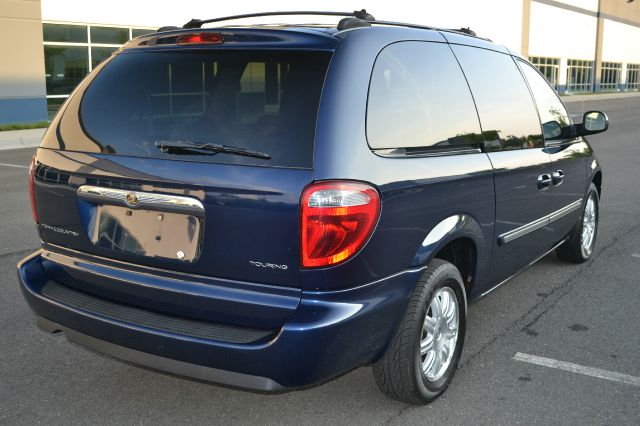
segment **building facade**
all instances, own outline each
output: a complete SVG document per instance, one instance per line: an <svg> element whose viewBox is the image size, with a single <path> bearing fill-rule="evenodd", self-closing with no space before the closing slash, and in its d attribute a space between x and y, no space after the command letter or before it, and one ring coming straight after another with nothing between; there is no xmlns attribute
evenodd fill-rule
<svg viewBox="0 0 640 426"><path fill-rule="evenodd" d="M45 71L44 58L42 50L42 27L40 1L24 1L0 0L0 37L3 41L0 46L0 124L38 121L47 119L46 100L46 92L44 76Z"/></svg>
<svg viewBox="0 0 640 426"><path fill-rule="evenodd" d="M638 91L640 87L640 0L487 0L483 2L469 0L469 8L450 8L446 2L436 11L433 3L416 9L415 3L401 4L370 0L371 11L383 19L414 22L445 27L469 26L482 36L491 38L530 59L561 94L610 91ZM124 0L112 0L109 5L87 7L87 2L71 0L0 0L0 35L11 42L3 43L0 73L0 124L38 121L50 119L74 88L97 64L130 39L154 31L159 26L187 22L189 17L221 16L265 9L261 3L224 6L216 6L216 13L204 12L210 3L196 1L178 8L174 3L165 4L152 0L139 0L134 7L124 7ZM315 5L305 5L309 9L352 10L358 6L337 1L322 1ZM273 0L272 10L299 9L284 1Z"/></svg>
<svg viewBox="0 0 640 426"><path fill-rule="evenodd" d="M523 0L522 34L520 51L522 55L529 58L543 73L560 93L566 94L606 91L637 91L639 87L640 51L640 0Z"/></svg>
<svg viewBox="0 0 640 426"><path fill-rule="evenodd" d="M49 119L56 112L75 87L93 68L121 46L132 38L155 31L155 29L99 24L100 25L68 22L51 21L42 21L44 63L45 67L46 101Z"/></svg>

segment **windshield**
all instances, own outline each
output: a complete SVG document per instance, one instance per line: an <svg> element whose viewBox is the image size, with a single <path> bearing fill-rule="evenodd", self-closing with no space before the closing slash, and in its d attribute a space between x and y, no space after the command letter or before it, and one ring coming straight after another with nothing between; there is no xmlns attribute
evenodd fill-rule
<svg viewBox="0 0 640 426"><path fill-rule="evenodd" d="M184 51L125 52L112 59L90 84L83 97L80 116L85 131L99 146L102 153L159 158L176 158L174 151L157 149L156 141L191 141L197 144L210 144L230 146L246 150L269 154L269 159L223 152L208 156L206 152L191 154L186 160L220 163L310 168L312 163L316 119L321 91L330 57L330 53L318 52L240 51Z"/></svg>

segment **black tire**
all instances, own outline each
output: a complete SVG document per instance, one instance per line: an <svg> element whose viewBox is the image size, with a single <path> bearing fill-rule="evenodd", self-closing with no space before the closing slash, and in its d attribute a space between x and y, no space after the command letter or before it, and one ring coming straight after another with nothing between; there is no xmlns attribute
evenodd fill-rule
<svg viewBox="0 0 640 426"><path fill-rule="evenodd" d="M582 207L582 212L579 220L574 229L571 233L567 241L556 250L558 257L563 260L575 263L582 263L586 261L592 256L597 237L599 214L599 194L593 182L590 187ZM595 220L593 234L589 247L585 247L583 243L583 231L585 222L584 220L589 200L593 200L595 211Z"/></svg>
<svg viewBox="0 0 640 426"><path fill-rule="evenodd" d="M453 378L460 356L464 340L466 319L466 302L461 275L454 265L444 260L434 259L424 273L412 294L405 314L397 332L383 356L373 366L373 372L377 386L388 397L411 404L420 405L431 402L443 393ZM423 359L420 353L420 343L423 338L423 324L435 294L447 286L457 297L451 300L457 303L458 311L458 330L452 357L443 373L437 380L429 380L423 371L422 365ZM444 291L451 294L446 288Z"/></svg>

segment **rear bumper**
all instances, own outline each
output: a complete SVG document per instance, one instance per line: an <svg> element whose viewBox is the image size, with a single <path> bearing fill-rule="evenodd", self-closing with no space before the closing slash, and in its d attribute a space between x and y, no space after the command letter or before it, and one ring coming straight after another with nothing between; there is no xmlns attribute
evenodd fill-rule
<svg viewBox="0 0 640 426"><path fill-rule="evenodd" d="M405 311L409 296L422 271L421 269L405 271L385 279L349 290L326 292L303 292L297 308L283 326L268 335L250 342L220 338L207 338L202 334L182 332L177 317L172 327L156 326L149 322L149 316L157 314L144 311L131 313L131 308L125 306L115 311L101 310L100 303L74 303L78 298L55 298L48 289L53 287L67 288L53 281L43 266L44 260L40 251L21 261L18 266L18 276L24 296L38 318L38 324L48 332L63 331L69 340L82 346L134 363L188 377L262 391L278 391L317 384L332 378L363 364L374 361L383 353ZM240 328L234 335L243 334ZM118 312L112 316L107 312Z"/></svg>
<svg viewBox="0 0 640 426"><path fill-rule="evenodd" d="M253 376L199 365L163 357L122 346L84 334L60 325L44 318L38 316L37 325L43 330L51 333L62 332L69 341L91 350L105 354L119 359L166 372L196 379L209 381L262 391L279 391L285 389L275 381L264 377Z"/></svg>

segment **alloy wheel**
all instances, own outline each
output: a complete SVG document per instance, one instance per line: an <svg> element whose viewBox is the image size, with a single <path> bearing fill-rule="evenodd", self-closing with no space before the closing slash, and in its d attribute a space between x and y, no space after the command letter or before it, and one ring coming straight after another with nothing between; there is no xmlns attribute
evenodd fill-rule
<svg viewBox="0 0 640 426"><path fill-rule="evenodd" d="M424 319L420 344L420 354L423 373L429 381L436 381L444 375L452 360L458 338L459 322L458 301L455 293L450 287L442 287L436 292L431 300Z"/></svg>

